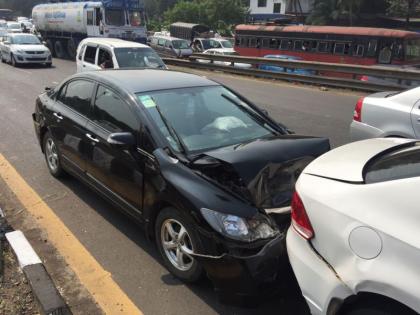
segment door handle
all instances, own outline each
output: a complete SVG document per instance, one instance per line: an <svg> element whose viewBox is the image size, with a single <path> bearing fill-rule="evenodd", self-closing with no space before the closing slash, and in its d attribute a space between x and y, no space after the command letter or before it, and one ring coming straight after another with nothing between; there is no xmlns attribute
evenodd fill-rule
<svg viewBox="0 0 420 315"><path fill-rule="evenodd" d="M87 138L96 143L99 143L99 139L95 138L95 137L88 133L86 135Z"/></svg>
<svg viewBox="0 0 420 315"><path fill-rule="evenodd" d="M53 115L59 120L63 120L63 116L62 116L58 113L54 112Z"/></svg>

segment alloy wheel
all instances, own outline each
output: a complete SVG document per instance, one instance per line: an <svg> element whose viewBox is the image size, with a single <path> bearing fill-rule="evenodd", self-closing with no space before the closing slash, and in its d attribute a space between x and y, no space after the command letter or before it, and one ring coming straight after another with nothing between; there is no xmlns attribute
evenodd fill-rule
<svg viewBox="0 0 420 315"><path fill-rule="evenodd" d="M47 160L48 165L50 169L54 172L56 172L58 168L59 162L58 154L56 146L54 142L51 138L48 138L46 144L46 148L45 148Z"/></svg>
<svg viewBox="0 0 420 315"><path fill-rule="evenodd" d="M194 251L191 240L187 230L185 228L179 221L172 219L168 219L163 222L161 229L161 242L164 252L168 259L174 267L181 271L186 271L190 270L193 265L194 261L192 254Z"/></svg>

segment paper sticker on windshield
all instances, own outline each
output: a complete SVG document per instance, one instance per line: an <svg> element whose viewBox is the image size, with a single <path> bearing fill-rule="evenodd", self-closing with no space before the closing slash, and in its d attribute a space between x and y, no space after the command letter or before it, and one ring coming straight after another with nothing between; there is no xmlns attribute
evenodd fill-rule
<svg viewBox="0 0 420 315"><path fill-rule="evenodd" d="M144 95L139 97L140 100L146 108L149 108L156 107L156 104L152 98L148 95Z"/></svg>

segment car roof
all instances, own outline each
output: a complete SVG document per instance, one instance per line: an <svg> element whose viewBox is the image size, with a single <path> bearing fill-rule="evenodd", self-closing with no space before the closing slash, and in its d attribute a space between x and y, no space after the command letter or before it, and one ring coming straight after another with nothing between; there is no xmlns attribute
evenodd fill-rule
<svg viewBox="0 0 420 315"><path fill-rule="evenodd" d="M152 36L153 39L153 37L167 40L180 40L187 41L187 40L180 38L170 36L166 36L159 35L155 36Z"/></svg>
<svg viewBox="0 0 420 315"><path fill-rule="evenodd" d="M148 46L143 44L125 40L114 38L88 38L83 40L83 44L93 44L104 45L115 48L138 47L149 48L151 48Z"/></svg>
<svg viewBox="0 0 420 315"><path fill-rule="evenodd" d="M219 84L204 77L188 73L168 70L152 69L122 69L113 70L85 72L74 76L74 78L81 77L86 77L91 78L99 82L110 83L117 86L122 87L127 91L131 93L143 93L143 92L182 88L206 86L218 86Z"/></svg>
<svg viewBox="0 0 420 315"><path fill-rule="evenodd" d="M376 139L370 139L356 142L345 145L328 152L315 160L306 167L303 172L307 174L338 180L349 182L361 183L364 181L363 176L363 171L367 163L377 156L389 150L412 143L418 142L419 140L412 139L392 138L378 138Z"/></svg>

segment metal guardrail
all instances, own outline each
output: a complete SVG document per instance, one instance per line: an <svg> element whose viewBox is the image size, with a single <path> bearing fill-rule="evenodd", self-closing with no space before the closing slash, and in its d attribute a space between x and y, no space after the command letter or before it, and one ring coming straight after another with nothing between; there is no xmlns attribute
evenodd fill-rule
<svg viewBox="0 0 420 315"><path fill-rule="evenodd" d="M323 85L369 91L403 90L410 87L391 83L377 83L358 80L356 78L363 75L398 80L413 80L420 81L420 71L401 69L391 69L387 67L379 66L365 66L342 64L338 64L319 62L284 60L265 58L200 54L195 54L186 59L180 59L164 58L165 62L170 65L204 69L217 70L230 73L298 82L302 83ZM277 72L260 70L256 67L247 69L235 67L234 63L250 64L254 66L262 64L267 64L292 69L305 69L315 71L315 75L306 75L284 72ZM344 78L331 75L331 73L343 73L348 74L353 78ZM227 65L215 64L214 61L230 62L232 65ZM207 60L210 62L200 62L197 60Z"/></svg>

